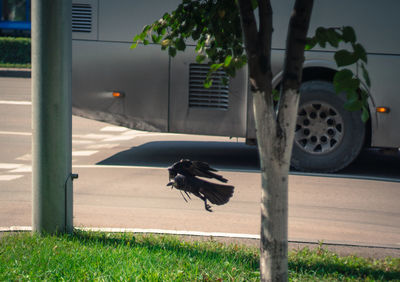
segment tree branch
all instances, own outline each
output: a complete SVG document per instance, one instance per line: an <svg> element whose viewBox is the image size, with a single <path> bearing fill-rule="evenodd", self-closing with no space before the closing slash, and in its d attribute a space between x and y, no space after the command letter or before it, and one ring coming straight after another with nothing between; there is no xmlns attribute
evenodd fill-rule
<svg viewBox="0 0 400 282"><path fill-rule="evenodd" d="M301 82L302 72L302 68L304 60L304 51L313 5L313 0L296 0L289 24L286 45L286 49L283 73L282 92L283 94L288 89L299 89Z"/></svg>
<svg viewBox="0 0 400 282"><path fill-rule="evenodd" d="M257 39L258 35L257 26L251 3L251 1L245 0L239 0L239 7L242 27L244 39L245 47L248 55L253 55L253 56L257 54Z"/></svg>
<svg viewBox="0 0 400 282"><path fill-rule="evenodd" d="M261 48L260 50L262 57L265 57L265 62L268 67L267 67L265 71L269 71L271 63L270 62L270 54L272 42L272 34L273 30L272 13L273 15L271 4L269 0L258 0L259 25L259 34L258 38Z"/></svg>
<svg viewBox="0 0 400 282"><path fill-rule="evenodd" d="M301 84L302 76L302 70L304 59L304 51L313 5L313 0L296 0L289 24L286 45L286 49L283 73L283 78L278 113L278 130L277 135L289 135L293 133L297 114L297 109L299 98L299 88ZM292 142L292 138L285 138L287 141Z"/></svg>
<svg viewBox="0 0 400 282"><path fill-rule="evenodd" d="M264 93L263 98L268 106L273 107L273 101L271 93L272 89L271 81L272 81L271 61L270 57L272 30L272 9L270 4L270 0L258 0L260 21L260 30L258 31L254 13L251 1L245 0L238 0L245 46L248 59L249 75L252 93Z"/></svg>

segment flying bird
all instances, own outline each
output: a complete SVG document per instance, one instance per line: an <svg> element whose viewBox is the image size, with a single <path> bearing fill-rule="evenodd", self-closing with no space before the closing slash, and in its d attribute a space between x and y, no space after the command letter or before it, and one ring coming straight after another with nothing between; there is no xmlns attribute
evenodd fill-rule
<svg viewBox="0 0 400 282"><path fill-rule="evenodd" d="M180 174L184 176L197 177L203 177L212 179L216 179L222 182L227 183L225 182L229 181L220 175L213 172L217 172L217 170L209 166L209 164L205 162L197 161L192 161L188 159L183 159L178 162L174 163L171 167L168 168L169 174L169 180L173 179L176 175Z"/></svg>
<svg viewBox="0 0 400 282"><path fill-rule="evenodd" d="M203 200L207 211L212 212L211 206L207 202L208 199L212 204L221 205L226 204L232 196L234 191L234 186L228 185L218 184L209 182L190 175L177 174L171 179L173 180L166 185L171 186L185 193L189 199L191 199L189 194L193 194ZM182 193L183 198L187 203L187 200Z"/></svg>

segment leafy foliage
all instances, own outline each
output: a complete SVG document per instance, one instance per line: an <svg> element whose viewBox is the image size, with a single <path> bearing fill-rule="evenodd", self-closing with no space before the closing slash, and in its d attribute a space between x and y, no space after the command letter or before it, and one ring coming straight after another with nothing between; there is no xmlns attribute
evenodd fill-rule
<svg viewBox="0 0 400 282"><path fill-rule="evenodd" d="M168 50L169 55L172 57L176 56L177 51L185 51L186 47L190 45L195 47L197 53L196 62L201 63L207 61L211 63L210 70L205 85L211 86L211 73L223 68L229 76L234 77L237 70L244 66L247 62L247 58L243 46L242 33L238 8L233 0L203 0L199 1L183 0L176 10L171 13L165 13L162 18L149 25L145 26L140 34L135 36L131 48L136 48L141 41L144 45L150 44L150 40L154 43L160 44L162 50Z"/></svg>
<svg viewBox="0 0 400 282"><path fill-rule="evenodd" d="M183 0L174 12L164 14L162 18L143 28L142 32L134 37L131 48L136 48L140 42L146 45L151 43L160 44L162 50L167 50L170 57L175 57L178 51L185 51L187 46L192 45L197 53L196 63L210 62L210 69L204 87L210 87L212 83L211 74L222 68L229 76L234 77L237 70L243 67L248 61L243 47L242 30L240 22L239 11L235 0ZM348 44L352 47L352 51L341 49L335 52L334 58L338 67L356 66L356 74L350 68L344 68L337 72L333 82L337 92L345 91L347 95L346 109L352 111L362 110L362 119L364 123L369 117L367 100L369 96L368 91L371 84L366 66L367 62L367 54L363 46L357 42L356 33L352 27L347 26L336 28L327 28L319 27L313 37L309 38L305 49L310 50L317 45L325 49L328 44L337 49L341 42ZM252 0L253 9L257 8L257 1ZM274 91L274 101L279 97ZM360 68L363 81L358 74Z"/></svg>
<svg viewBox="0 0 400 282"><path fill-rule="evenodd" d="M0 64L7 67L8 64L13 65L13 64L18 66L21 65L23 66L31 63L31 42L30 38L22 38L4 37L0 37Z"/></svg>
<svg viewBox="0 0 400 282"><path fill-rule="evenodd" d="M337 93L346 92L347 97L347 101L344 106L348 111L362 111L361 119L365 122L369 119L368 103L367 100L370 94L368 94L371 83L366 66L367 62L367 54L364 48L357 40L354 28L347 26L339 28L326 28L320 27L317 29L314 37L308 39L306 50L310 50L316 46L317 44L324 48L328 44L335 48L338 48L341 42L351 45L352 51L345 49L341 49L335 52L334 58L338 67L345 67L355 65L356 73L354 73L350 68L343 68L336 73L333 82ZM362 79L360 78L359 73L360 67L362 72Z"/></svg>

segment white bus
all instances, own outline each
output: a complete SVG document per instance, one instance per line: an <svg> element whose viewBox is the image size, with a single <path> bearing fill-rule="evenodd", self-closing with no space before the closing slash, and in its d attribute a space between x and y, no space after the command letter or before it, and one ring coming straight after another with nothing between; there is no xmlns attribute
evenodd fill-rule
<svg viewBox="0 0 400 282"><path fill-rule="evenodd" d="M149 0L143 1L121 0L74 0L72 16L73 28L73 76L72 97L74 114L135 129L151 131L238 137L246 138L247 143L254 143L256 138L252 107L252 98L248 85L248 74L245 67L225 86L216 80L210 89L205 89L202 84L208 69L208 65L195 63L195 45L187 47L185 51L172 58L157 45L139 46L134 50L130 49L134 35L140 32L144 26L160 18L167 11L172 11L181 2L177 0ZM359 41L366 48L368 55L368 68L372 83L369 101L370 120L366 123L361 122L359 112L349 112L343 109L344 95L335 95L332 84L333 76L337 70L332 49L317 49L306 52L303 74L303 80L293 152L292 166L299 170L321 172L336 171L346 166L355 159L363 147L400 148L400 130L396 127L400 119L400 76L397 72L400 68L400 19L398 15L400 4L399 0L320 0L315 2L310 30L310 37L318 26L332 27L348 25L354 27ZM278 88L281 80L287 24L294 0L273 0L274 26L272 60L274 86ZM378 112L377 107L384 107L386 112Z"/></svg>

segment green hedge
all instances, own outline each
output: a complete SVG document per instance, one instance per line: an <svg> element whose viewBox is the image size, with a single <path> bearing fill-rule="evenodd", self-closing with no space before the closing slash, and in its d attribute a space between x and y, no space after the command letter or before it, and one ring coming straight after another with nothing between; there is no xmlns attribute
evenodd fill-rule
<svg viewBox="0 0 400 282"><path fill-rule="evenodd" d="M4 37L0 37L0 63L5 64L31 64L31 42L30 38L22 38Z"/></svg>

